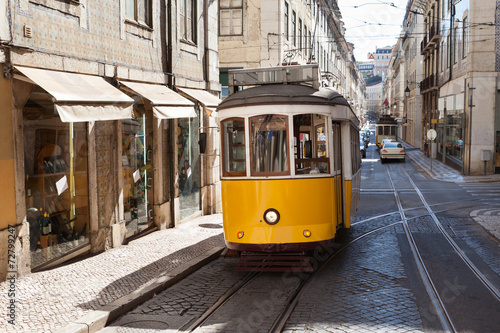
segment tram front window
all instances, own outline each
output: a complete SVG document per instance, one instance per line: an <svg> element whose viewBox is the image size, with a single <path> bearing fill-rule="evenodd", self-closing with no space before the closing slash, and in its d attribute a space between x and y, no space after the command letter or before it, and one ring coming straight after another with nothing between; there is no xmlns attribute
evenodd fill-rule
<svg viewBox="0 0 500 333"><path fill-rule="evenodd" d="M250 119L251 133L251 140L252 174L263 174L267 173L280 174L288 174L289 170L287 136L287 117L276 115L261 115Z"/></svg>
<svg viewBox="0 0 500 333"><path fill-rule="evenodd" d="M294 116L293 120L294 136L294 148L295 166L296 174L310 174L329 173L329 164L326 129L325 123L326 117L322 115L314 114L304 114Z"/></svg>

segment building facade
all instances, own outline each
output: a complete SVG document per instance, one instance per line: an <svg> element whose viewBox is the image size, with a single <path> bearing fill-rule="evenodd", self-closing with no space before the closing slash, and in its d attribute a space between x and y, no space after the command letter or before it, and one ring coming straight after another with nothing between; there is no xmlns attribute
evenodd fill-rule
<svg viewBox="0 0 500 333"><path fill-rule="evenodd" d="M380 48L376 48L375 54L373 55L374 59L374 70L373 68L374 75L379 76L384 80L386 79L388 75L389 65L390 60L392 51L392 46L387 46Z"/></svg>
<svg viewBox="0 0 500 333"><path fill-rule="evenodd" d="M421 44L421 52L424 58L424 77L420 87L423 97L423 132L430 128L436 129L438 135L436 141L437 158L467 175L474 175L500 173L500 143L498 93L499 51L496 46L500 36L496 28L498 24L498 1L467 1L437 0L435 1L419 1L418 7L424 14L424 38Z"/></svg>
<svg viewBox="0 0 500 333"><path fill-rule="evenodd" d="M89 2L85 1L63 2L55 0L22 0L17 2L3 2L6 15L0 22L0 61L3 70L0 79L0 111L4 120L1 125L0 169L4 176L0 188L5 199L0 221L0 243L4 249L0 255L0 280L4 279L8 261L7 240L11 232L15 233L16 271L20 275L56 264L82 254L99 252L122 244L131 238L152 230L175 226L183 220L220 211L218 160L210 153L217 150L216 122L212 112L219 102L217 3L181 0L162 2L154 0L138 3L130 0ZM202 153L198 144L200 133L207 133L206 154Z"/></svg>
<svg viewBox="0 0 500 333"><path fill-rule="evenodd" d="M418 148L422 148L422 113L420 87L420 83L422 80L422 56L420 52L420 48L423 32L423 16L418 14L414 1L408 2L406 15L403 21L403 28L401 40L401 45L405 60L404 72L405 84L404 82L405 96L405 109L403 118L405 126L405 141Z"/></svg>

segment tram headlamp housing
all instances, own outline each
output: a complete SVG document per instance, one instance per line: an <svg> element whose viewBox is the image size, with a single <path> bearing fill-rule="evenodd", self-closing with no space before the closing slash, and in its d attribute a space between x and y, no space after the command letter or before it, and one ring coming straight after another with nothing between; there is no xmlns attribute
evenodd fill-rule
<svg viewBox="0 0 500 333"><path fill-rule="evenodd" d="M274 225L278 223L280 219L280 215L278 211L277 210L273 208L269 208L264 212L264 216L263 216L266 223L270 225Z"/></svg>
<svg viewBox="0 0 500 333"><path fill-rule="evenodd" d="M303 231L303 235L307 238L309 238L311 235L311 231L307 229Z"/></svg>
<svg viewBox="0 0 500 333"><path fill-rule="evenodd" d="M239 231L237 234L237 238L240 239L244 236L244 232L243 231Z"/></svg>

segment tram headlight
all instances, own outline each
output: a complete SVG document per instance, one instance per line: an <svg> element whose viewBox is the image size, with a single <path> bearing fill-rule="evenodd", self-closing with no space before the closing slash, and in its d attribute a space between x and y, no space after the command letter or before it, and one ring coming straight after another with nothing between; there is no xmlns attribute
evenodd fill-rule
<svg viewBox="0 0 500 333"><path fill-rule="evenodd" d="M240 239L244 236L244 232L243 231L239 231L237 234L237 238Z"/></svg>
<svg viewBox="0 0 500 333"><path fill-rule="evenodd" d="M270 225L274 225L278 223L280 219L280 215L278 211L276 209L270 208L271 209L267 209L264 213L264 219L266 223Z"/></svg>
<svg viewBox="0 0 500 333"><path fill-rule="evenodd" d="M303 235L308 238L311 236L311 231L306 229L306 230L303 231Z"/></svg>

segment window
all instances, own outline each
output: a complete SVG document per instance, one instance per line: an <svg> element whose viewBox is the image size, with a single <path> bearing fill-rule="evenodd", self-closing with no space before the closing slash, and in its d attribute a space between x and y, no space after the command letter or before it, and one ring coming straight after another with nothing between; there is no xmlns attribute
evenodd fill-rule
<svg viewBox="0 0 500 333"><path fill-rule="evenodd" d="M444 70L444 51L445 53L444 41L442 41L441 44L439 52L440 52L440 62L441 72L445 71Z"/></svg>
<svg viewBox="0 0 500 333"><path fill-rule="evenodd" d="M243 13L242 0L220 0L220 36L238 35L242 35L242 23Z"/></svg>
<svg viewBox="0 0 500 333"><path fill-rule="evenodd" d="M451 62L451 37L449 32L447 36L446 51L446 60L447 68L450 68Z"/></svg>
<svg viewBox="0 0 500 333"><path fill-rule="evenodd" d="M468 21L466 16L463 20L463 28L462 30L463 34L462 53L462 58L466 58L467 57L468 49Z"/></svg>
<svg viewBox="0 0 500 333"><path fill-rule="evenodd" d="M307 58L308 55L308 30L306 26L304 24L304 53Z"/></svg>
<svg viewBox="0 0 500 333"><path fill-rule="evenodd" d="M293 45L296 46L296 15L295 11L292 11L292 33Z"/></svg>
<svg viewBox="0 0 500 333"><path fill-rule="evenodd" d="M151 0L125 0L125 14L126 18L133 20L146 25L150 26L152 25L152 21L151 8L152 10Z"/></svg>
<svg viewBox="0 0 500 333"><path fill-rule="evenodd" d="M284 20L284 24L285 36L286 39L289 39L289 6L287 2L285 2Z"/></svg>
<svg viewBox="0 0 500 333"><path fill-rule="evenodd" d="M72 123L62 122L59 116L53 112L55 106L50 102L50 98L40 87L36 87L31 98L27 102L23 109L23 120L24 150L24 175L26 211L26 218L29 223L29 248L31 252L31 266L35 267L68 253L78 247L89 242L90 219L89 215L88 184L88 143L87 136L88 130L86 122L78 122ZM109 152L97 145L97 157L102 156L103 151ZM48 102L42 106L37 96L44 96ZM95 129L99 127L96 121Z"/></svg>
<svg viewBox="0 0 500 333"><path fill-rule="evenodd" d="M312 174L329 173L329 163L328 142L326 130L326 116L315 114L302 114L293 116L294 130L294 147L295 169L295 174Z"/></svg>
<svg viewBox="0 0 500 333"><path fill-rule="evenodd" d="M288 126L288 118L285 116L267 114L250 118L251 150L251 169L252 175L265 175L271 173L275 175L289 175L288 149L288 134L287 130Z"/></svg>
<svg viewBox="0 0 500 333"><path fill-rule="evenodd" d="M299 45L299 50L302 51L302 40L303 36L302 35L302 21L303 20L299 19L298 31Z"/></svg>
<svg viewBox="0 0 500 333"><path fill-rule="evenodd" d="M312 54L313 44L311 33L311 31L309 31L308 34L308 43L306 47L309 49L309 57Z"/></svg>
<svg viewBox="0 0 500 333"><path fill-rule="evenodd" d="M196 44L196 0L180 0L180 31L181 37L184 41L188 41Z"/></svg>
<svg viewBox="0 0 500 333"><path fill-rule="evenodd" d="M459 51L458 44L458 39L459 41L458 34L458 27L455 27L453 31L454 35L453 40L454 38L453 47L454 50L453 55L453 63L456 64L458 60L458 49Z"/></svg>
<svg viewBox="0 0 500 333"><path fill-rule="evenodd" d="M245 176L246 172L245 163L245 132L244 119L240 118L231 119L225 120L222 125L223 131L223 175L241 176Z"/></svg>

